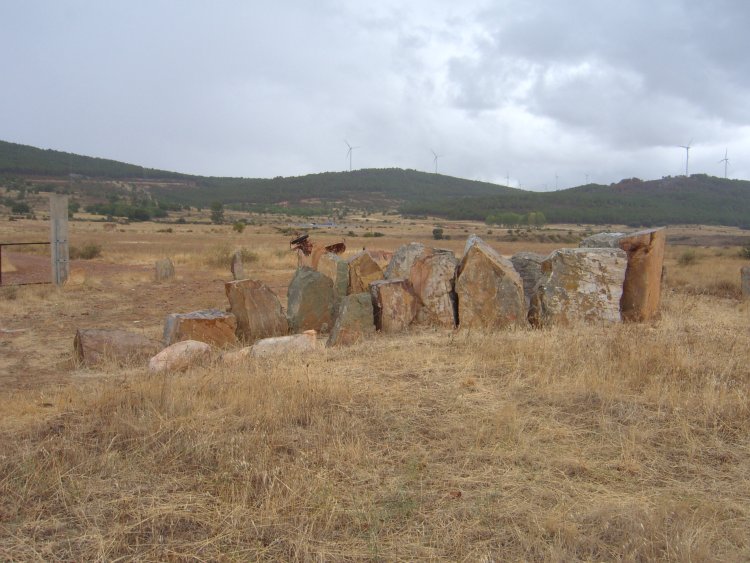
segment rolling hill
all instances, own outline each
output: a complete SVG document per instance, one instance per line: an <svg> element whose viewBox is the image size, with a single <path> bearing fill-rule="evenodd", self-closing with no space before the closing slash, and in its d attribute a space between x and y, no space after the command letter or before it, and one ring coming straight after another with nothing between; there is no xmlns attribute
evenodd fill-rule
<svg viewBox="0 0 750 563"><path fill-rule="evenodd" d="M496 219L508 214L542 213L548 222L606 224L623 223L635 226L661 224L720 224L750 228L750 182L701 175L670 177L649 181L632 178L608 186L591 184L553 192L534 192L436 174L400 169L364 169L351 172L328 172L295 177L257 178L204 177L141 167L112 160L83 156L0 141L0 184L12 187L22 178L25 185L41 190L69 191L87 201L120 202L133 206L168 209L178 206L205 207L216 201L245 210L305 214L327 214L336 209L398 210L404 214L429 215L451 219Z"/></svg>

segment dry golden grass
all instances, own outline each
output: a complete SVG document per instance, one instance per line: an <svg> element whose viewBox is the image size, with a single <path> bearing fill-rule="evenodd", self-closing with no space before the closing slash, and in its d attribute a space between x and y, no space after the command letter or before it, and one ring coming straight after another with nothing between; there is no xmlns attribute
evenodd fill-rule
<svg viewBox="0 0 750 563"><path fill-rule="evenodd" d="M680 248L670 248L662 319L649 324L484 332L423 331L400 337L379 336L361 345L275 361L252 360L240 367L214 363L183 374L152 376L139 367L71 370L75 376L67 386L0 392L0 560L438 560L465 561L536 560L605 560L737 561L750 559L750 304L711 291L714 282L736 282L741 262L728 251L705 250L694 265L679 266ZM223 290L212 269L194 285L186 285L226 235L208 232L195 252L184 251L182 281L161 285L137 279L116 282L98 277L64 290L20 288L13 299L0 299L0 316L15 321L30 315L54 326L31 325L32 334L16 336L5 348L29 346L40 337L57 355L73 341L66 319L80 313L80 303L108 309L95 323L134 322L148 335L159 332L163 291L180 289L173 302L189 304L220 298ZM267 243L252 247L238 237L229 241L259 253L255 273L287 281L294 263L278 234L254 233ZM129 255L113 240L110 247L125 261L151 263L162 251ZM404 233L369 241L393 249ZM156 311L145 311L127 302L132 293ZM200 283L213 289L196 295Z"/></svg>

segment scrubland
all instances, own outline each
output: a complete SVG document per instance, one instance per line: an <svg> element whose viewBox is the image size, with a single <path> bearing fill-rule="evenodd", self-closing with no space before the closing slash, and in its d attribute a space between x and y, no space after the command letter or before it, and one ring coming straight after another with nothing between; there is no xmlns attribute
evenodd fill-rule
<svg viewBox="0 0 750 563"><path fill-rule="evenodd" d="M99 240L104 254L90 264L73 264L77 276L62 292L48 287L0 288L0 328L25 330L3 336L1 369L19 372L0 380L0 515L0 560L448 560L452 561L601 560L740 561L750 557L750 303L739 301L737 248L695 248L696 260L682 265L683 246L669 246L662 318L652 323L478 332L421 329L403 336L376 336L351 348L322 349L315 355L256 361L228 368L217 357L184 373L154 376L138 365L85 369L72 362L72 340L75 327L104 326L133 329L158 337L166 313L224 305L222 280L229 276L220 259L226 245L246 248L258 257L245 264L248 273L283 291L295 264L284 237L263 226L239 235L225 228L180 226L186 232L158 233L150 226L127 226L110 234L73 222L74 240ZM430 228L403 224L376 239L346 239L350 247L393 249L409 239L429 242ZM174 256L178 274L173 282L154 284L148 267L164 254ZM523 249L550 250L562 245L494 241L489 242L506 255ZM486 227L461 225L444 245L460 253L464 229L486 235Z"/></svg>

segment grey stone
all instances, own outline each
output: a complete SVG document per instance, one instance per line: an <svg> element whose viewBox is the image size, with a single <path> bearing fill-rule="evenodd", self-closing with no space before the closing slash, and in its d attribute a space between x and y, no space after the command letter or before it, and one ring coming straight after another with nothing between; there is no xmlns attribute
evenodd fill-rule
<svg viewBox="0 0 750 563"><path fill-rule="evenodd" d="M391 258L384 272L384 279L404 279L409 278L412 266L415 260L425 255L427 251L425 245L418 243L409 243L398 248Z"/></svg>
<svg viewBox="0 0 750 563"><path fill-rule="evenodd" d="M287 318L291 332L298 333L307 330L314 330L326 333L332 328L334 311L334 298L333 281L323 274L307 267L298 268L288 288L288 297Z"/></svg>
<svg viewBox="0 0 750 563"><path fill-rule="evenodd" d="M347 295L342 301L340 310L335 322L334 326L326 346L351 345L375 333L374 314L372 299L370 292Z"/></svg>
<svg viewBox="0 0 750 563"><path fill-rule="evenodd" d="M519 274L522 280L526 307L528 308L538 282L542 275L541 266L542 262L546 259L545 255L529 252L519 252L511 257L511 261L515 269Z"/></svg>

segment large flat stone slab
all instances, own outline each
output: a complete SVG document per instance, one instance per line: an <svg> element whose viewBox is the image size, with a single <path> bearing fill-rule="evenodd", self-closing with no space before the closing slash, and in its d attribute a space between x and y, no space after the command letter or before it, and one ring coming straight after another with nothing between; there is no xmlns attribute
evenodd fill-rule
<svg viewBox="0 0 750 563"><path fill-rule="evenodd" d="M144 362L162 349L161 343L143 335L122 330L114 329L77 329L74 339L74 352L77 360L86 366L92 366L106 362L113 362L119 364L128 364Z"/></svg>
<svg viewBox="0 0 750 563"><path fill-rule="evenodd" d="M168 314L165 324L163 335L163 342L166 347L178 342L188 340L201 341L217 347L231 346L237 343L236 333L237 321L233 314L215 309L208 309L186 313Z"/></svg>

